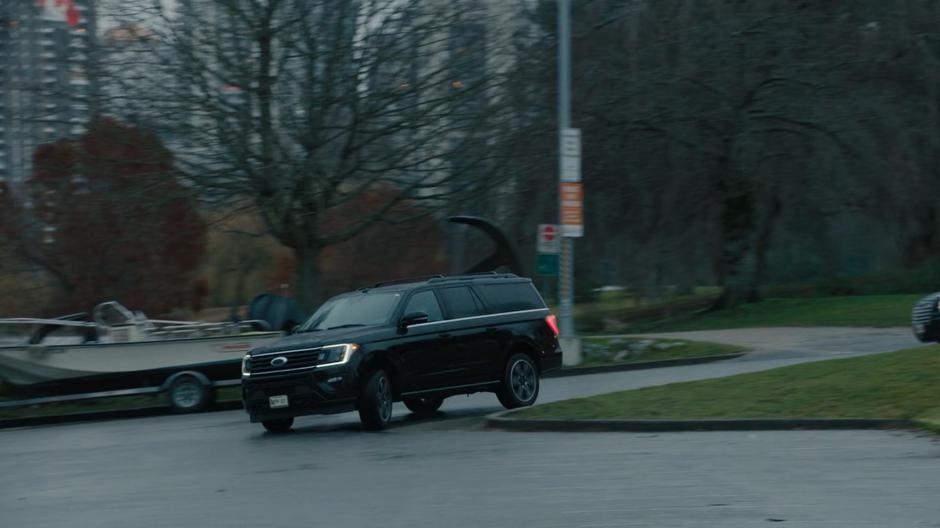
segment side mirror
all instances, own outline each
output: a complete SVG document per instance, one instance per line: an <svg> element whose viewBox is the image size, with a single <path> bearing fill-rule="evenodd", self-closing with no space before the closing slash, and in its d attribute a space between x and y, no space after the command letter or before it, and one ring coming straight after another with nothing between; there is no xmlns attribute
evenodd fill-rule
<svg viewBox="0 0 940 528"><path fill-rule="evenodd" d="M302 325L295 325L290 329L288 333L291 334L295 334L300 330L301 326Z"/></svg>
<svg viewBox="0 0 940 528"><path fill-rule="evenodd" d="M427 313L423 312L413 312L405 315L400 321L400 328L404 329L411 325L420 324L428 322L429 317Z"/></svg>

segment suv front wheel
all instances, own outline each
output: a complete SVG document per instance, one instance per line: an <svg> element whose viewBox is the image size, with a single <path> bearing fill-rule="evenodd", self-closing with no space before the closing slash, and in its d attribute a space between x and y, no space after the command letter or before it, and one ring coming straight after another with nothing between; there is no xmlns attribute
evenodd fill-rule
<svg viewBox="0 0 940 528"><path fill-rule="evenodd" d="M368 376L359 399L358 411L363 427L367 430L377 431L385 428L391 422L393 398L392 389L390 381L384 370L376 370Z"/></svg>
<svg viewBox="0 0 940 528"><path fill-rule="evenodd" d="M537 366L527 354L517 353L512 355L506 365L503 378L500 387L497 392L497 396L500 402L505 408L510 409L531 405L536 401L539 390L539 378Z"/></svg>

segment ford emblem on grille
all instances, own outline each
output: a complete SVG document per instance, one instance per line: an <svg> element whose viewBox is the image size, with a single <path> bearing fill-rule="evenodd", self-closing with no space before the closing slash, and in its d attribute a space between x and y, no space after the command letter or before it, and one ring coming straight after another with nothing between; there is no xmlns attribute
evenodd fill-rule
<svg viewBox="0 0 940 528"><path fill-rule="evenodd" d="M275 367L279 367L285 365L288 361L287 357L280 356L276 357L270 361L270 364Z"/></svg>

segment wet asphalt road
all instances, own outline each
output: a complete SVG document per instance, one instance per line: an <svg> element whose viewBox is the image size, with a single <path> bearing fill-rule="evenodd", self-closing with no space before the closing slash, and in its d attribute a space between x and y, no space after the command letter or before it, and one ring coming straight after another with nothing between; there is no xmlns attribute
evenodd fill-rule
<svg viewBox="0 0 940 528"><path fill-rule="evenodd" d="M361 433L355 414L300 418L293 434L270 436L239 411L0 430L0 526L160 527L175 526L324 526L465 527L764 526L940 526L940 442L934 437L903 431L811 431L647 434L501 433L481 430L482 416L500 409L494 395L449 398L436 418L416 421L397 405L395 427L378 434ZM747 358L703 365L544 380L540 402L643 386L765 369L801 361L902 348L915 344L905 331L888 329L865 331L828 330L810 332L773 330L763 334L710 335L714 341L759 340L758 349Z"/></svg>

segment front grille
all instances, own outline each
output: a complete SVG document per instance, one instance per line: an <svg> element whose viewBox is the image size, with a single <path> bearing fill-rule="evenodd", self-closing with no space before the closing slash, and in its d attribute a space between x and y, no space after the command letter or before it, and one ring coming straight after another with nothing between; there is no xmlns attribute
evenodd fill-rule
<svg viewBox="0 0 940 528"><path fill-rule="evenodd" d="M275 354L269 354L258 357L252 357L250 360L250 372L251 376L293 371L297 369L311 368L317 365L321 360L322 348L315 348L292 351L287 351ZM276 366L271 363L276 358L285 358L287 362Z"/></svg>
<svg viewBox="0 0 940 528"><path fill-rule="evenodd" d="M932 320L935 309L938 299L940 296L935 294L925 298L918 302L915 306L912 313L912 322L916 325L928 325Z"/></svg>

